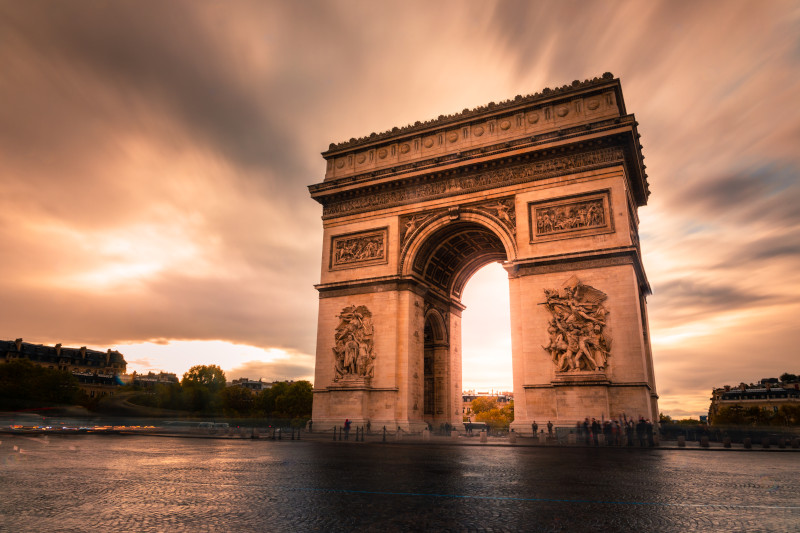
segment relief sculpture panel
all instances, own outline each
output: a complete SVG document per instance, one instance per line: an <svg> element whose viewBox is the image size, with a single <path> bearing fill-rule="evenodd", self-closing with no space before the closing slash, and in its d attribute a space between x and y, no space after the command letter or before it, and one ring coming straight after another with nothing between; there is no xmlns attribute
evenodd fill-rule
<svg viewBox="0 0 800 533"><path fill-rule="evenodd" d="M544 305L550 313L552 317L548 325L549 345L542 348L550 353L556 372L601 372L605 370L610 355L611 343L610 333L606 325L606 318L609 312L604 305L608 295L597 289L583 284L574 277L561 289L544 289L545 301L539 305Z"/></svg>
<svg viewBox="0 0 800 533"><path fill-rule="evenodd" d="M333 348L334 358L334 382L342 382L342 384L361 385L369 385L369 381L374 375L374 327L372 321L372 314L366 306L359 306L351 305L343 309L337 317L341 320L335 331L335 343Z"/></svg>
<svg viewBox="0 0 800 533"><path fill-rule="evenodd" d="M373 264L387 263L387 228L383 229L332 237L330 267L332 269L349 268L367 266Z"/></svg>
<svg viewBox="0 0 800 533"><path fill-rule="evenodd" d="M609 191L604 191L599 193L529 204L530 236L532 242L599 234L613 231L613 225L609 209Z"/></svg>

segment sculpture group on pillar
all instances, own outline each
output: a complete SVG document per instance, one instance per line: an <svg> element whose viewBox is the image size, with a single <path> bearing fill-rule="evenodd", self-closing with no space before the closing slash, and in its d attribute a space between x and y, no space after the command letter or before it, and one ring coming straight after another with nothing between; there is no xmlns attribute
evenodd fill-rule
<svg viewBox="0 0 800 533"><path fill-rule="evenodd" d="M611 340L606 327L606 318L608 311L603 304L608 296L601 291L576 280L561 289L544 289L546 301L542 303L552 315L548 328L550 343L544 348L550 353L557 372L578 372L582 371L597 372L602 371L606 368L611 347Z"/></svg>
<svg viewBox="0 0 800 533"><path fill-rule="evenodd" d="M356 380L374 377L374 330L371 313L366 306L349 306L344 308L338 316L340 322L335 331L334 360L334 381L337 382L343 378L349 380L354 378Z"/></svg>

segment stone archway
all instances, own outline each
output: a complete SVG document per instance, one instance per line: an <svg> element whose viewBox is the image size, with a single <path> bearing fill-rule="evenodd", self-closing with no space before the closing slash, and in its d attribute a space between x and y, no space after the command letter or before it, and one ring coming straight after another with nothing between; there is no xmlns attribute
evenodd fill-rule
<svg viewBox="0 0 800 533"><path fill-rule="evenodd" d="M524 433L534 420L572 427L585 417L658 416L645 302L649 289L639 253L637 208L645 204L649 193L634 118L625 111L619 80L606 76L600 78L379 134L332 146L324 155L328 166L324 182L309 187L313 198L323 204L324 235L313 415L314 427L339 424L345 419L413 431L430 424L461 423L461 297L465 284L476 271L490 262L501 262L509 275L516 430Z"/></svg>

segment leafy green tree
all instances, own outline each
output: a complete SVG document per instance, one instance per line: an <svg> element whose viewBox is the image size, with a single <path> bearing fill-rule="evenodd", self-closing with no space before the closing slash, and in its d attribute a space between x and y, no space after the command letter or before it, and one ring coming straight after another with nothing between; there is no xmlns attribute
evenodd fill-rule
<svg viewBox="0 0 800 533"><path fill-rule="evenodd" d="M276 416L276 398L285 393L288 389L290 384L287 382L280 382L272 385L270 388L260 391L256 400L257 408L265 414L265 416Z"/></svg>
<svg viewBox="0 0 800 533"><path fill-rule="evenodd" d="M310 382L304 380L291 383L285 382L274 383L271 387L260 392L256 399L256 408L266 416L278 418L306 418L311 416L312 396L312 386Z"/></svg>
<svg viewBox="0 0 800 533"><path fill-rule="evenodd" d="M76 404L82 396L76 378L69 372L55 369L51 369L39 366L26 359L18 359L0 365L0 405L7 407L14 407L26 404Z"/></svg>
<svg viewBox="0 0 800 533"><path fill-rule="evenodd" d="M218 365L196 365L184 374L181 384L189 409L198 412L211 412L217 409L220 403L220 393L225 388L226 380L224 373Z"/></svg>
<svg viewBox="0 0 800 533"><path fill-rule="evenodd" d="M287 418L302 418L311 416L312 400L312 386L310 382L302 380L292 383L284 393L276 397L275 402L276 411Z"/></svg>
<svg viewBox="0 0 800 533"><path fill-rule="evenodd" d="M789 373L785 373L781 375L779 379L783 382L789 382L789 383L798 381L798 376L794 374Z"/></svg>
<svg viewBox="0 0 800 533"><path fill-rule="evenodd" d="M224 373L218 365L195 365L188 370L184 375L181 381L181 385L185 387L188 385L193 386L201 386L206 387L211 392L216 393L225 388L226 382L226 378Z"/></svg>
<svg viewBox="0 0 800 533"><path fill-rule="evenodd" d="M226 415L235 417L240 416L246 416L250 415L253 409L255 401L255 394L250 390L241 386L233 386L224 388L220 393L222 406Z"/></svg>

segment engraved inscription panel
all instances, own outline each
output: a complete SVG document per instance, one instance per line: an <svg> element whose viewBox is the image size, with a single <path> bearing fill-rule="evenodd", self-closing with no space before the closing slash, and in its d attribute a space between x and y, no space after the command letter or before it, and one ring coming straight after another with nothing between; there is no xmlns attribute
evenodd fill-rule
<svg viewBox="0 0 800 533"><path fill-rule="evenodd" d="M387 262L387 242L388 228L332 237L331 250L330 268L335 269L361 267L376 264L382 264Z"/></svg>
<svg viewBox="0 0 800 533"><path fill-rule="evenodd" d="M613 221L610 211L609 190L594 194L577 196L539 202L529 204L529 213L531 242L583 236L609 232L613 232Z"/></svg>

